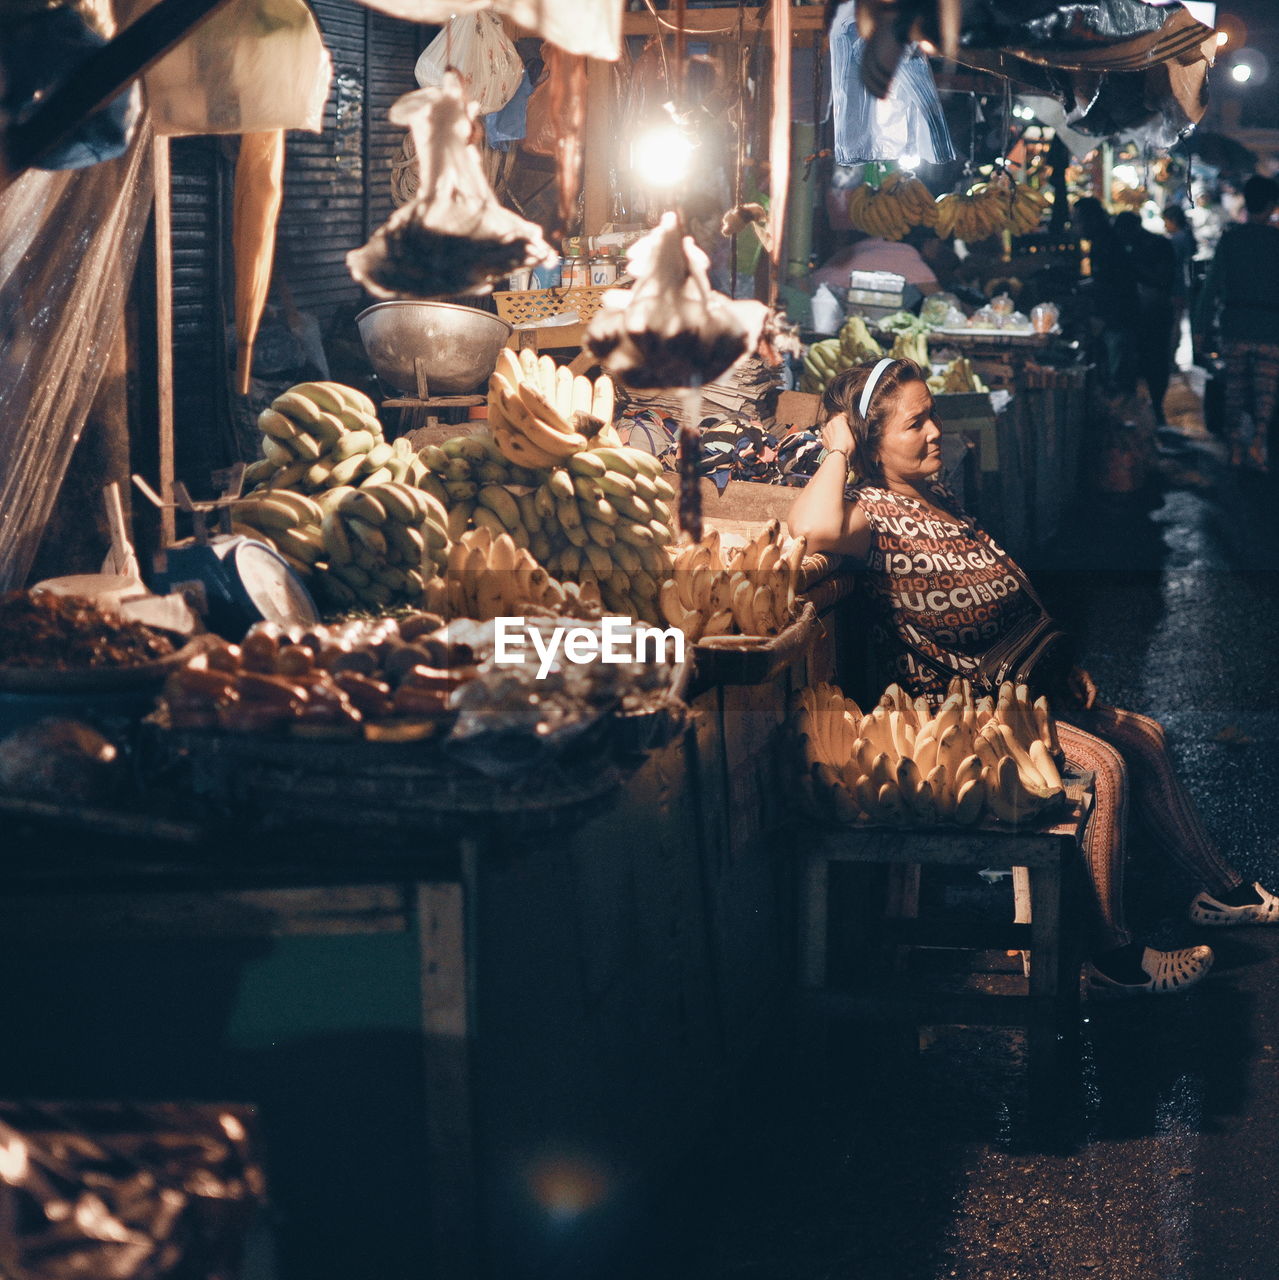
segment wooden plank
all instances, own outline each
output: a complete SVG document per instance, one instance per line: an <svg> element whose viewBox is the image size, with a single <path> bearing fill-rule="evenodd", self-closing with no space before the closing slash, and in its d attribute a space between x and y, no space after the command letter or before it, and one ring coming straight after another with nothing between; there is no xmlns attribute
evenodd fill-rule
<svg viewBox="0 0 1279 1280"><path fill-rule="evenodd" d="M686 12L684 27L686 35L696 38L714 37L731 38L737 34L739 21L744 35L754 38L762 26L768 31L768 5L751 8L699 8ZM623 16L623 31L625 35L675 34L674 10L659 9L656 16L647 11L626 12ZM825 30L825 6L821 4L806 4L792 8L791 24L793 36L807 35L811 39L812 34Z"/></svg>
<svg viewBox="0 0 1279 1280"><path fill-rule="evenodd" d="M153 891L92 893L71 897L58 894L7 894L0 899L0 928L7 937L68 940L138 938L267 938L300 935L334 935L403 932L408 929L408 907L402 891L394 885L334 885L303 888L166 892Z"/></svg>
<svg viewBox="0 0 1279 1280"><path fill-rule="evenodd" d="M176 539L176 514L172 504L175 475L174 408L172 232L170 203L171 181L169 140L166 136L153 139L156 308L156 344L158 467L159 492L164 504L160 512L162 545L171 545Z"/></svg>
<svg viewBox="0 0 1279 1280"><path fill-rule="evenodd" d="M583 235L598 235L609 220L611 191L610 178L617 149L618 132L613 117L614 94L611 87L615 71L614 64L596 59L587 59L587 93L584 150L583 191L584 200Z"/></svg>
<svg viewBox="0 0 1279 1280"><path fill-rule="evenodd" d="M420 961L425 1090L427 1097L427 1152L432 1250L431 1276L444 1280L463 1280L477 1271L478 1202L472 1083L472 993L468 972L465 886L458 883L427 883L416 886L416 919ZM471 847L469 861L473 865L477 851Z"/></svg>
<svg viewBox="0 0 1279 1280"><path fill-rule="evenodd" d="M1074 820L1068 825L1054 827L1038 833L1007 832L979 830L961 832L896 830L877 828L816 828L800 839L814 841L813 847L829 860L865 863L890 863L915 862L926 865L967 866L1005 868L1021 865L1033 868L1060 865L1062 856L1060 836L1074 838L1078 823Z"/></svg>

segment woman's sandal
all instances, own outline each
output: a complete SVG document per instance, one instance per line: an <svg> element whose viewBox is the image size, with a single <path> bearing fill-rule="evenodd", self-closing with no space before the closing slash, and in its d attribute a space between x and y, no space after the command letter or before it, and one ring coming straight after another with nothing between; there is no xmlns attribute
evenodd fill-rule
<svg viewBox="0 0 1279 1280"><path fill-rule="evenodd" d="M1255 882L1252 887L1260 898L1260 902L1235 906L1220 901L1206 891L1200 891L1192 901L1188 913L1189 919L1199 925L1215 927L1251 925L1264 925L1279 922L1279 898Z"/></svg>
<svg viewBox="0 0 1279 1280"><path fill-rule="evenodd" d="M1107 976L1090 963L1086 967L1087 987L1092 998L1121 998L1146 994L1169 994L1181 992L1198 983L1211 969L1214 957L1210 947L1199 945L1166 952L1147 947L1142 952L1141 968L1148 976L1144 982L1121 982Z"/></svg>

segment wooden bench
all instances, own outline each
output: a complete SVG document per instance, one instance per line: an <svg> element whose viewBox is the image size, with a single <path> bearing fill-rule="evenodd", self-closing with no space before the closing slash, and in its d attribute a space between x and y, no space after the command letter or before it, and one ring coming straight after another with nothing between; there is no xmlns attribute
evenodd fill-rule
<svg viewBox="0 0 1279 1280"><path fill-rule="evenodd" d="M1076 850L1090 811L1090 778L1067 779L1068 809L1038 828L1022 830L940 828L917 830L864 826L808 826L800 833L799 968L804 1004L810 1011L913 1025L1026 1026L1028 1037L1031 1100L1036 1110L1050 1109L1065 1068L1072 1068L1079 1023L1079 979L1081 956L1076 925L1080 912L1071 909L1072 889L1081 873ZM836 864L884 865L892 869L889 914L883 933L884 942L900 947L940 947L985 950L1021 950L1029 955L1024 994L943 991L914 984L900 972L878 970L864 990L836 990L829 983L828 960L831 920L831 867ZM1029 922L985 923L918 919L919 871L923 866L1027 871L1029 882Z"/></svg>

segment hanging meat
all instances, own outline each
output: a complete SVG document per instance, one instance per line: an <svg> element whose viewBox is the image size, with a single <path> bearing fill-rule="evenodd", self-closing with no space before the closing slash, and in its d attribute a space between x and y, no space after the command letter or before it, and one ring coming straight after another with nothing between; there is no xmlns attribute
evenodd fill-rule
<svg viewBox="0 0 1279 1280"><path fill-rule="evenodd" d="M636 389L700 386L717 378L758 344L770 311L758 301L735 301L711 289L708 257L683 230L675 214L667 212L657 227L630 249L627 264L636 281L631 289L607 291L586 333L586 347L615 378Z"/></svg>
<svg viewBox="0 0 1279 1280"><path fill-rule="evenodd" d="M496 282L517 268L554 261L554 254L538 227L501 205L485 177L478 151L470 142L476 109L464 99L460 78L449 69L440 86L419 90L398 99L387 114L391 122L411 129L417 155L419 179L415 199L398 209L364 246L346 255L351 276L381 299L489 292Z"/></svg>

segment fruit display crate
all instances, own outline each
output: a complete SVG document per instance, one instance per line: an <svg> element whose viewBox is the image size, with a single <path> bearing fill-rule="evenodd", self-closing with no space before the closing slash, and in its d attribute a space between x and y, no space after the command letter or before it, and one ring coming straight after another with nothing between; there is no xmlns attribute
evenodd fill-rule
<svg viewBox="0 0 1279 1280"><path fill-rule="evenodd" d="M698 641L693 647L697 665L697 682L700 689L712 685L758 685L767 682L792 662L802 657L819 628L816 607L810 602L805 602L795 620L774 637L718 636Z"/></svg>
<svg viewBox="0 0 1279 1280"><path fill-rule="evenodd" d="M626 771L611 763L606 745L610 723L607 716L570 755L540 763L519 777L495 779L456 763L433 743L394 744L343 740L326 741L203 730L174 730L155 725L155 750L172 765L180 760L190 770L190 789L214 810L234 811L262 830L298 822L439 832L480 827L516 827L521 831L552 831L597 811L621 785Z"/></svg>

